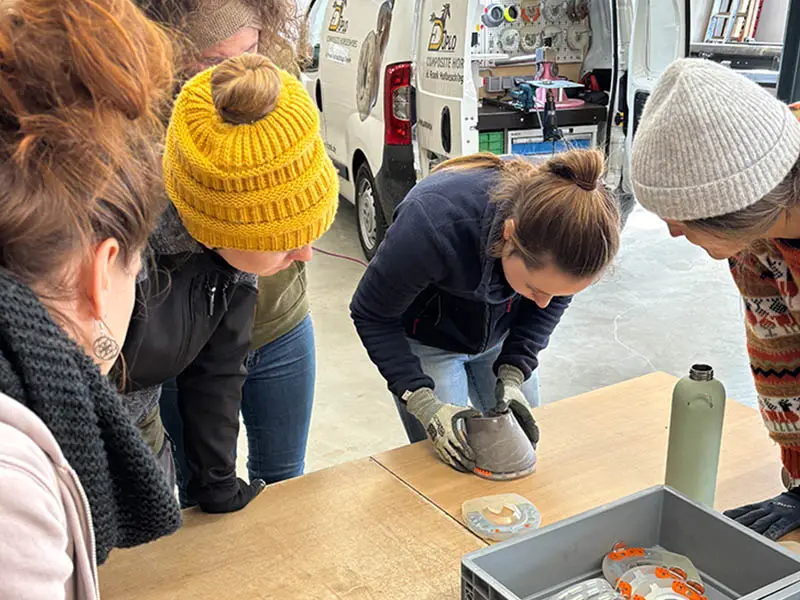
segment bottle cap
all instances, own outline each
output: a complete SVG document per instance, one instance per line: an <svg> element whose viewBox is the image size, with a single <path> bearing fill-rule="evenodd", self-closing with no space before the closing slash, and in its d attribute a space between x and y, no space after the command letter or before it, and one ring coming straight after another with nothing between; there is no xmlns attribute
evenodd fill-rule
<svg viewBox="0 0 800 600"><path fill-rule="evenodd" d="M694 364L690 369L689 375L691 380L698 381L712 381L714 378L714 372L712 367L708 365L702 364Z"/></svg>

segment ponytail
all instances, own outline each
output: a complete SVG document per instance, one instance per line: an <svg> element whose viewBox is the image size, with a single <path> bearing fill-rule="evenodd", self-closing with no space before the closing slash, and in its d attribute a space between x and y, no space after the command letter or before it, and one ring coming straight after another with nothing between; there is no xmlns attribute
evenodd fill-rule
<svg viewBox="0 0 800 600"><path fill-rule="evenodd" d="M494 256L516 255L522 258L528 269L537 269L552 264L563 272L580 279L600 276L614 258L619 248L621 223L617 203L601 180L606 165L601 151L574 150L556 155L540 166L519 158L501 162L499 176L492 195L503 218L513 220L515 226L508 240L501 238L492 246Z"/></svg>

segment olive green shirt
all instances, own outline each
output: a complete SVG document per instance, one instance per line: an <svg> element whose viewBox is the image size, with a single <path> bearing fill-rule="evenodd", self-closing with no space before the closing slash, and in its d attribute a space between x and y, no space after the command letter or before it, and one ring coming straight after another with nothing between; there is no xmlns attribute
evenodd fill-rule
<svg viewBox="0 0 800 600"><path fill-rule="evenodd" d="M305 262L294 262L290 267L269 277L258 277L258 301L252 338L251 349L256 350L290 332L304 320L310 309L307 293L307 276Z"/></svg>

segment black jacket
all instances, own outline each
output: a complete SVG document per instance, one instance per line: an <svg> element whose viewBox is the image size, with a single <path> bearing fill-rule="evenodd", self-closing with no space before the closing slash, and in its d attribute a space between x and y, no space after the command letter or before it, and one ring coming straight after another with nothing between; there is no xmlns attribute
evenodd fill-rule
<svg viewBox="0 0 800 600"><path fill-rule="evenodd" d="M172 231L156 231L162 244L154 243L155 253L148 265L148 277L138 284L136 306L123 350L127 371L127 393L155 389L154 402L158 403L158 386L173 377L177 377L179 406L184 425L184 443L187 460L191 470L189 492L200 504L226 501L238 492L235 470L235 451L238 435L241 389L246 377L244 362L249 348L257 298L255 279L232 268L217 253L201 247L188 237L171 209ZM155 404L139 408L139 421Z"/></svg>
<svg viewBox="0 0 800 600"><path fill-rule="evenodd" d="M538 354L546 345L571 298L555 297L546 309L541 309L534 303L515 293L506 281L500 260L490 256L490 247L501 235L502 221L489 197L489 189L495 173L486 170L436 173L418 184L400 204L384 241L361 281L351 302L351 314L363 344L396 396L425 387L434 387L434 382L422 371L419 360L412 354L406 338L410 337L427 345L458 353L479 354L502 342L503 346L496 365L508 364L520 368L527 378L538 365Z"/></svg>

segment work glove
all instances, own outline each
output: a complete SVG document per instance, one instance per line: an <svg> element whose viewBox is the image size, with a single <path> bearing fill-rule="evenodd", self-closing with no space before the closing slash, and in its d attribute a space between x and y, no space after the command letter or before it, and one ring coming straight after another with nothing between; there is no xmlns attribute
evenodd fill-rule
<svg viewBox="0 0 800 600"><path fill-rule="evenodd" d="M723 513L728 517L764 536L774 541L778 540L793 530L800 528L800 488L796 488L769 500L730 510Z"/></svg>
<svg viewBox="0 0 800 600"><path fill-rule="evenodd" d="M495 389L496 407L497 412L504 412L506 406L512 413L535 449L540 439L540 433L532 412L532 408L525 397L521 389L524 382L524 373L516 367L509 365L501 365L498 369L498 377Z"/></svg>
<svg viewBox="0 0 800 600"><path fill-rule="evenodd" d="M479 412L469 407L458 406L441 402L430 388L422 388L404 396L407 405L408 411L422 423L441 460L455 469L464 472L472 472L475 465L474 461L475 456L467 441L463 426L459 429L459 425L464 419L474 416L481 416Z"/></svg>
<svg viewBox="0 0 800 600"><path fill-rule="evenodd" d="M200 507L203 512L215 514L236 512L240 510L252 501L266 486L266 482L260 479L254 479L250 484L239 478L237 478L238 490L235 495L225 501L217 502L201 502Z"/></svg>

